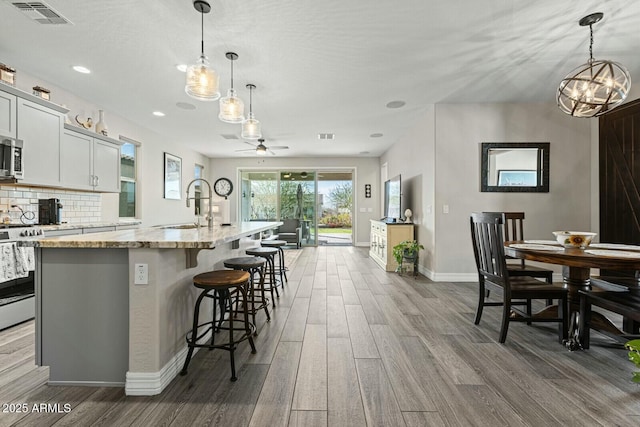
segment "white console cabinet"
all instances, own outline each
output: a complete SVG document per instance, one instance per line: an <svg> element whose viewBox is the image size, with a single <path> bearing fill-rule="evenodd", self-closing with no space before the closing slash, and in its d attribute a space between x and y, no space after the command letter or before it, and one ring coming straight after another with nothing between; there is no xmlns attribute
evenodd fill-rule
<svg viewBox="0 0 640 427"><path fill-rule="evenodd" d="M401 242L405 240L414 240L414 224L389 224L381 221L371 220L370 243L370 249L369 256L382 268L386 271L395 271L398 265L393 257L393 247Z"/></svg>

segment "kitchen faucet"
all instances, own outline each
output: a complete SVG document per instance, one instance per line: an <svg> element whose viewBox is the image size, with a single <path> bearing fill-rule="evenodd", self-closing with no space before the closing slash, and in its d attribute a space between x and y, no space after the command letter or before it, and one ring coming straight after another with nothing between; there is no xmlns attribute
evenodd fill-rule
<svg viewBox="0 0 640 427"><path fill-rule="evenodd" d="M210 184L207 180L200 178L193 179L188 185L186 192L186 207L190 207L190 199L197 199L194 197L189 198L189 190L192 184L198 181L201 181L207 184L208 188L208 194L209 192L208 198L200 198L200 200L209 200L208 213L207 223L209 229L213 229L213 212L212 207L213 203L212 196L212 188Z"/></svg>

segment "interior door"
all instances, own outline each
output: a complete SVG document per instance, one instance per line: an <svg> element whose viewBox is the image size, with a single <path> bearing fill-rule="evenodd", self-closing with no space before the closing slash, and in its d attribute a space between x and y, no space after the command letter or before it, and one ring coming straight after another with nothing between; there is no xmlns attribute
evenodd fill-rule
<svg viewBox="0 0 640 427"><path fill-rule="evenodd" d="M599 161L600 201L600 241L604 242L633 244L640 245L640 155L640 99L620 107L615 110L600 117L599 122ZM602 273L611 276L613 272L607 271Z"/></svg>

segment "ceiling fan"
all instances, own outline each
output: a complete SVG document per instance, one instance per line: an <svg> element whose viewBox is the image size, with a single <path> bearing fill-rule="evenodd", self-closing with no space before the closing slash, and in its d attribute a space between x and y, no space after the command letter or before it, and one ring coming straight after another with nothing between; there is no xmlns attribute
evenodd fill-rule
<svg viewBox="0 0 640 427"><path fill-rule="evenodd" d="M244 152L248 154L253 151L258 155L263 156L267 154L275 155L276 154L273 150L280 150L289 149L289 146L276 146L268 147L264 145L264 139L258 139L258 144L256 145L246 141L243 142L250 145L255 148L240 150L236 150L236 152Z"/></svg>

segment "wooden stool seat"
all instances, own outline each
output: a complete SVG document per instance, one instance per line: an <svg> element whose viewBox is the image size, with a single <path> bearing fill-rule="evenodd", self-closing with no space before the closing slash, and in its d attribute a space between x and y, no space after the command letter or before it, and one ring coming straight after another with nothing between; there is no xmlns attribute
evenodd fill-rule
<svg viewBox="0 0 640 427"><path fill-rule="evenodd" d="M276 248L264 247L254 247L256 248L251 248L246 250L246 254L250 255L259 256L272 256L276 254L277 254L278 250Z"/></svg>
<svg viewBox="0 0 640 427"><path fill-rule="evenodd" d="M248 273L244 271L232 270L218 270L202 273L194 276L193 280L194 286L204 289L214 287L225 287L225 288L237 286L247 282L250 278Z"/></svg>
<svg viewBox="0 0 640 427"><path fill-rule="evenodd" d="M231 381L237 381L235 366L234 352L240 342L248 340L253 354L257 352L255 347L252 336L255 331L255 325L249 321L248 304L248 286L251 276L248 271L238 270L217 270L203 273L194 276L193 283L196 288L202 289L196 301L193 316L193 327L186 335L186 340L188 347L188 353L180 374L185 376L195 348L205 347L209 349L222 349L230 352L231 374ZM211 321L199 323L200 306L205 297L213 300L213 312ZM232 313L231 294L236 295L237 307L241 302L242 308L243 320L240 327L234 327L234 318L239 312ZM215 342L216 334L221 330L227 330L229 334L228 341L220 343ZM216 304L220 304L221 310L218 320L216 314ZM229 315L225 320L225 309L229 305ZM210 342L203 342L210 332L211 336ZM228 326L222 326L223 322L228 322Z"/></svg>
<svg viewBox="0 0 640 427"><path fill-rule="evenodd" d="M238 257L234 258L228 259L223 262L225 267L230 268L236 268L239 270L257 268L262 267L265 263L265 261L255 257Z"/></svg>

